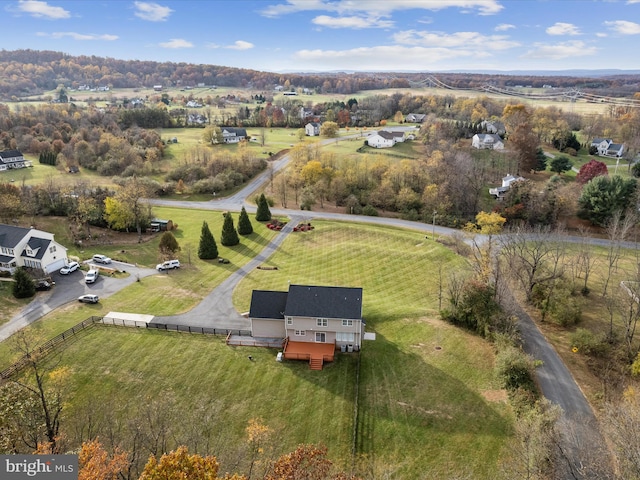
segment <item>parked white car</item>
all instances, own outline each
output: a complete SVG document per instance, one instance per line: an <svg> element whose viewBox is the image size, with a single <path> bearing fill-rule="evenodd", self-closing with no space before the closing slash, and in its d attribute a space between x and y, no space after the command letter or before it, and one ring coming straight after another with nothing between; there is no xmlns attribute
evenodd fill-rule
<svg viewBox="0 0 640 480"><path fill-rule="evenodd" d="M96 295L90 294L86 294L79 297L78 296L78 301L84 303L90 303L94 304L99 302L99 297Z"/></svg>
<svg viewBox="0 0 640 480"><path fill-rule="evenodd" d="M99 275L99 271L97 270L93 270L93 269L88 271L85 277L85 283L90 284L95 283Z"/></svg>
<svg viewBox="0 0 640 480"><path fill-rule="evenodd" d="M96 254L97 255L93 255L92 259L95 263L106 264L110 264L112 261L112 259L106 255Z"/></svg>
<svg viewBox="0 0 640 480"><path fill-rule="evenodd" d="M156 269L161 271L171 269L180 268L180 264L179 260L169 260L157 265Z"/></svg>
<svg viewBox="0 0 640 480"><path fill-rule="evenodd" d="M60 274L66 275L71 273L77 270L80 266L78 262L73 261L64 267L59 270Z"/></svg>

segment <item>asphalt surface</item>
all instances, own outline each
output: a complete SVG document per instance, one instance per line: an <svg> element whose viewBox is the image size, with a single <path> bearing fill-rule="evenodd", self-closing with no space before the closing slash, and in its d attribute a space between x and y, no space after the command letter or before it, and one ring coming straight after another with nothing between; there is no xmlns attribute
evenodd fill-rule
<svg viewBox="0 0 640 480"><path fill-rule="evenodd" d="M596 474L589 466L594 457L608 457L596 419L588 402L554 348L546 340L533 321L523 310L517 312L525 351L542 364L535 372L543 395L563 410L562 434L563 441L561 446L567 461L561 478L606 478ZM295 224L314 219L325 219L385 225L416 230L430 239L433 234L450 235L459 230L438 226L392 218L370 217L316 211L312 212L284 209L271 209L272 214L290 217L290 221L266 248L217 287L197 306L187 313L175 316L155 317L154 323L174 324L232 329L250 329L250 321L236 311L232 303L232 292L240 280L269 257L284 240ZM84 293L93 293L103 297L107 297L143 277L158 273L153 269L142 269L132 265L115 262L111 266L131 274L125 278L110 278L102 275L94 285L85 285L83 273L77 271L67 276L54 274L55 287L49 292L39 293L36 299L0 329L0 341L58 307L75 300ZM286 155L271 164L270 168L254 179L244 189L229 197L203 202L175 201L159 199L149 199L153 205L181 208L238 211L244 206L248 212L255 212L255 205L245 205L246 199L269 180L270 176L284 167L290 158ZM593 244L606 245L607 240L593 239ZM623 246L637 248L636 242L625 242ZM566 237L567 241L583 241L574 237Z"/></svg>

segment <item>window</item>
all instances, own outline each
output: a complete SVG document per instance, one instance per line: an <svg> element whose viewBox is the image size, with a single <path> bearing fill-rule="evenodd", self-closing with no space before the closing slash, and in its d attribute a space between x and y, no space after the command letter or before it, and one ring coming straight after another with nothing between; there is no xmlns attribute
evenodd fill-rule
<svg viewBox="0 0 640 480"><path fill-rule="evenodd" d="M336 341L339 342L348 342L353 343L355 340L355 334L352 332L336 332Z"/></svg>
<svg viewBox="0 0 640 480"><path fill-rule="evenodd" d="M351 319L343 319L342 322L342 326L353 326L353 320Z"/></svg>
<svg viewBox="0 0 640 480"><path fill-rule="evenodd" d="M51 246L49 250L51 252L49 253L53 253L56 252L56 248L55 246Z"/></svg>
<svg viewBox="0 0 640 480"><path fill-rule="evenodd" d="M295 336L306 336L306 331L302 330L295 330Z"/></svg>
<svg viewBox="0 0 640 480"><path fill-rule="evenodd" d="M315 341L319 343L325 343L326 341L326 334L323 332L316 332L315 337Z"/></svg>
<svg viewBox="0 0 640 480"><path fill-rule="evenodd" d="M317 318L317 326L322 327L327 327L328 325L328 319L326 318Z"/></svg>
<svg viewBox="0 0 640 480"><path fill-rule="evenodd" d="M287 317L286 321L287 325L293 325L293 318L291 317Z"/></svg>

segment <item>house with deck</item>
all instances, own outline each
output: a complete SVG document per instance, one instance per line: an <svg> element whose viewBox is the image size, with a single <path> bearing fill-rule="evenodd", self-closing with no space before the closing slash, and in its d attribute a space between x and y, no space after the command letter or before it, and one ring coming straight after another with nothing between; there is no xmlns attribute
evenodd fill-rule
<svg viewBox="0 0 640 480"><path fill-rule="evenodd" d="M289 359L309 361L311 369L321 370L325 362L334 361L335 350L348 351L356 351L360 349L364 335L364 322L362 318L362 288L323 286L290 285L288 292L278 291L253 290L249 314L252 336L256 338L279 338L283 340L283 358Z"/></svg>
<svg viewBox="0 0 640 480"><path fill-rule="evenodd" d="M17 267L24 267L43 271L46 275L56 271L68 264L67 249L59 243L55 242L53 234L32 228L26 228L10 225L0 224L0 271L9 271L12 275Z"/></svg>
<svg viewBox="0 0 640 480"><path fill-rule="evenodd" d="M506 176L502 178L502 183L500 187L489 188L489 194L498 199L503 198L510 189L511 185L515 182L520 181L524 181L525 179L519 176L517 177L508 173Z"/></svg>

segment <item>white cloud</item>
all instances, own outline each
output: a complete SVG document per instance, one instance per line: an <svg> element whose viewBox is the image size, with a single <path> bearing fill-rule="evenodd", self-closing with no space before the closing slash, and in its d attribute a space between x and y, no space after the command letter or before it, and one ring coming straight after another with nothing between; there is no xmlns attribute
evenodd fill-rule
<svg viewBox="0 0 640 480"><path fill-rule="evenodd" d="M171 8L154 3L137 1L133 3L136 9L135 16L136 16L144 20L156 22L161 21L166 21L173 11Z"/></svg>
<svg viewBox="0 0 640 480"><path fill-rule="evenodd" d="M562 60L561 59L583 56L592 56L598 54L598 48L591 46L587 46L583 41L570 41L552 45L550 44L536 43L532 44L534 48L526 52L521 58L536 59Z"/></svg>
<svg viewBox="0 0 640 480"><path fill-rule="evenodd" d="M581 33L578 27L569 23L557 22L552 26L547 28L546 33L550 35L580 35Z"/></svg>
<svg viewBox="0 0 640 480"><path fill-rule="evenodd" d="M413 9L436 11L448 8L459 8L466 12L475 11L481 15L491 15L499 13L504 8L498 0L395 0L391 1L371 0L340 0L334 1L312 0L287 0L286 3L271 5L262 10L263 16L274 17L302 11L321 11L336 12L340 14L357 13L364 13L378 15L389 14L394 11Z"/></svg>
<svg viewBox="0 0 640 480"><path fill-rule="evenodd" d="M233 43L235 44L225 46L224 48L238 50L245 50L253 48L255 46L252 43L240 40L237 41Z"/></svg>
<svg viewBox="0 0 640 480"><path fill-rule="evenodd" d="M450 61L457 58L464 58L477 57L479 53L472 50L458 49L393 46L378 46L374 47L363 47L346 50L301 50L295 53L293 57L297 64L307 64L312 65L316 68L345 69L351 70L356 64L359 70L384 71L419 69L423 69L434 66L444 60ZM480 56L487 56L487 52L482 52Z"/></svg>
<svg viewBox="0 0 640 480"><path fill-rule="evenodd" d="M171 39L167 42L162 42L158 45L164 48L175 49L186 48L190 48L194 47L193 43L183 39Z"/></svg>
<svg viewBox="0 0 640 480"><path fill-rule="evenodd" d="M205 48L211 49L215 49L220 48L220 45L213 43L210 42L205 44Z"/></svg>
<svg viewBox="0 0 640 480"><path fill-rule="evenodd" d="M18 5L18 10L22 12L27 13L34 17L53 19L64 19L70 17L70 12L62 8L49 5L45 1L33 0L19 0Z"/></svg>
<svg viewBox="0 0 640 480"><path fill-rule="evenodd" d="M505 31L516 28L516 26L512 24L503 24L505 23L497 25L494 29L496 31Z"/></svg>
<svg viewBox="0 0 640 480"><path fill-rule="evenodd" d="M476 32L458 32L451 34L447 34L440 32L419 31L413 30L409 30L396 33L392 37L395 42L400 44L427 47L462 48L472 48L492 50L502 50L519 46L519 43L509 40L507 36L497 35L486 36Z"/></svg>
<svg viewBox="0 0 640 480"><path fill-rule="evenodd" d="M616 33L624 35L631 35L640 34L640 24L628 21L619 20L617 21L605 21L604 24Z"/></svg>
<svg viewBox="0 0 640 480"><path fill-rule="evenodd" d="M627 4L633 4L640 3L640 0L627 0Z"/></svg>
<svg viewBox="0 0 640 480"><path fill-rule="evenodd" d="M330 28L348 28L352 29L375 28L390 28L394 26L394 22L387 20L383 20L379 18L354 16L342 17L333 17L322 15L314 18L311 22L317 25Z"/></svg>
<svg viewBox="0 0 640 480"><path fill-rule="evenodd" d="M56 32L50 33L38 32L37 36L45 37L49 37L57 39L68 37L75 40L84 41L92 41L96 40L103 41L112 41L116 40L120 37L116 35L106 34L83 34L75 32Z"/></svg>

